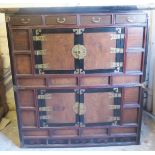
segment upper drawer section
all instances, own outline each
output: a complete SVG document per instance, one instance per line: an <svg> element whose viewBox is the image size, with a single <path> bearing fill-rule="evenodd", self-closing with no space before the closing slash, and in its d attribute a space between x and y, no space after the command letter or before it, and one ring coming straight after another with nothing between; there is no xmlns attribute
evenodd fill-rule
<svg viewBox="0 0 155 155"><path fill-rule="evenodd" d="M13 25L23 25L21 26L26 25L31 25L29 26L34 25L41 25L42 23L42 17L40 16L34 16L30 15L32 16L14 16L10 18L10 24Z"/></svg>
<svg viewBox="0 0 155 155"><path fill-rule="evenodd" d="M97 24L102 25L110 25L112 21L112 19L111 15L81 15L80 18L80 24L83 25L99 25Z"/></svg>
<svg viewBox="0 0 155 155"><path fill-rule="evenodd" d="M140 23L145 23L146 21L146 15L144 14L139 15L135 14L128 14L124 15L118 14L120 15L116 15L116 24L125 24Z"/></svg>
<svg viewBox="0 0 155 155"><path fill-rule="evenodd" d="M73 25L77 24L77 19L76 15L52 15L54 16L50 15L52 16L45 16L45 24L48 25Z"/></svg>

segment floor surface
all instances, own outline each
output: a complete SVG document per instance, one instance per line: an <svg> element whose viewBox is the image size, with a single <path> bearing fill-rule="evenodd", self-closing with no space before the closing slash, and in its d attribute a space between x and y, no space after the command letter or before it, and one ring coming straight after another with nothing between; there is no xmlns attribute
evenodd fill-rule
<svg viewBox="0 0 155 155"><path fill-rule="evenodd" d="M100 147L74 148L52 148L42 149L44 148L31 149L19 148L19 143L18 134L16 117L16 113L13 111L8 113L7 117L11 119L11 123L2 131L0 133L0 151L36 151L60 151L137 151L150 150L154 151L155 149L155 120L150 117L150 116L143 112L143 119L141 137L141 145L120 146L116 146Z"/></svg>

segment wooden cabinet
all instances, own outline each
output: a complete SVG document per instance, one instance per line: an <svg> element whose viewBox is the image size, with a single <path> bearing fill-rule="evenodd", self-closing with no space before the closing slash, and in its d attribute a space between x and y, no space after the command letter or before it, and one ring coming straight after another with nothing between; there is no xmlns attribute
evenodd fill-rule
<svg viewBox="0 0 155 155"><path fill-rule="evenodd" d="M14 83L20 138L22 147L63 147L86 146L120 145L135 144L139 144L140 138L142 103L143 90L142 85L144 78L144 64L146 52L147 24L147 14L143 12L138 12L125 12L118 13L114 12L104 13L73 13L60 14L51 13L47 14L20 14L11 16L8 25L8 29L10 41L10 50Z"/></svg>

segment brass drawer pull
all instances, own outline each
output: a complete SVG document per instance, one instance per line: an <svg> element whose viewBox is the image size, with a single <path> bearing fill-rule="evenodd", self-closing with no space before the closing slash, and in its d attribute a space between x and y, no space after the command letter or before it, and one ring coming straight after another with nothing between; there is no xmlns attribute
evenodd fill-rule
<svg viewBox="0 0 155 155"><path fill-rule="evenodd" d="M60 19L59 17L56 19L57 23L64 23L66 20L66 18L64 18Z"/></svg>
<svg viewBox="0 0 155 155"><path fill-rule="evenodd" d="M30 18L22 18L21 21L23 24L28 24L30 22Z"/></svg>
<svg viewBox="0 0 155 155"><path fill-rule="evenodd" d="M95 23L100 23L101 22L101 18L100 17L96 18L97 17L92 17L92 22Z"/></svg>
<svg viewBox="0 0 155 155"><path fill-rule="evenodd" d="M131 23L133 23L135 21L135 17L129 17L131 16L127 17L127 21Z"/></svg>

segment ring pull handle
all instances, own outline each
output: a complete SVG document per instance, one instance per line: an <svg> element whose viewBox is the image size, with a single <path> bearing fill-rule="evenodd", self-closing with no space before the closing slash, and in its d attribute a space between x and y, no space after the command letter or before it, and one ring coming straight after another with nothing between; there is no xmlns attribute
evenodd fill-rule
<svg viewBox="0 0 155 155"><path fill-rule="evenodd" d="M60 20L59 16L56 20L57 20L57 23L64 23L66 20L66 18L61 18Z"/></svg>
<svg viewBox="0 0 155 155"><path fill-rule="evenodd" d="M100 17L96 18L97 17L92 17L92 22L95 23L100 23L101 22L101 18Z"/></svg>
<svg viewBox="0 0 155 155"><path fill-rule="evenodd" d="M131 23L133 23L135 21L135 17L129 17L131 16L127 17L127 21Z"/></svg>
<svg viewBox="0 0 155 155"><path fill-rule="evenodd" d="M23 24L28 24L30 22L30 18L22 18L21 21Z"/></svg>

